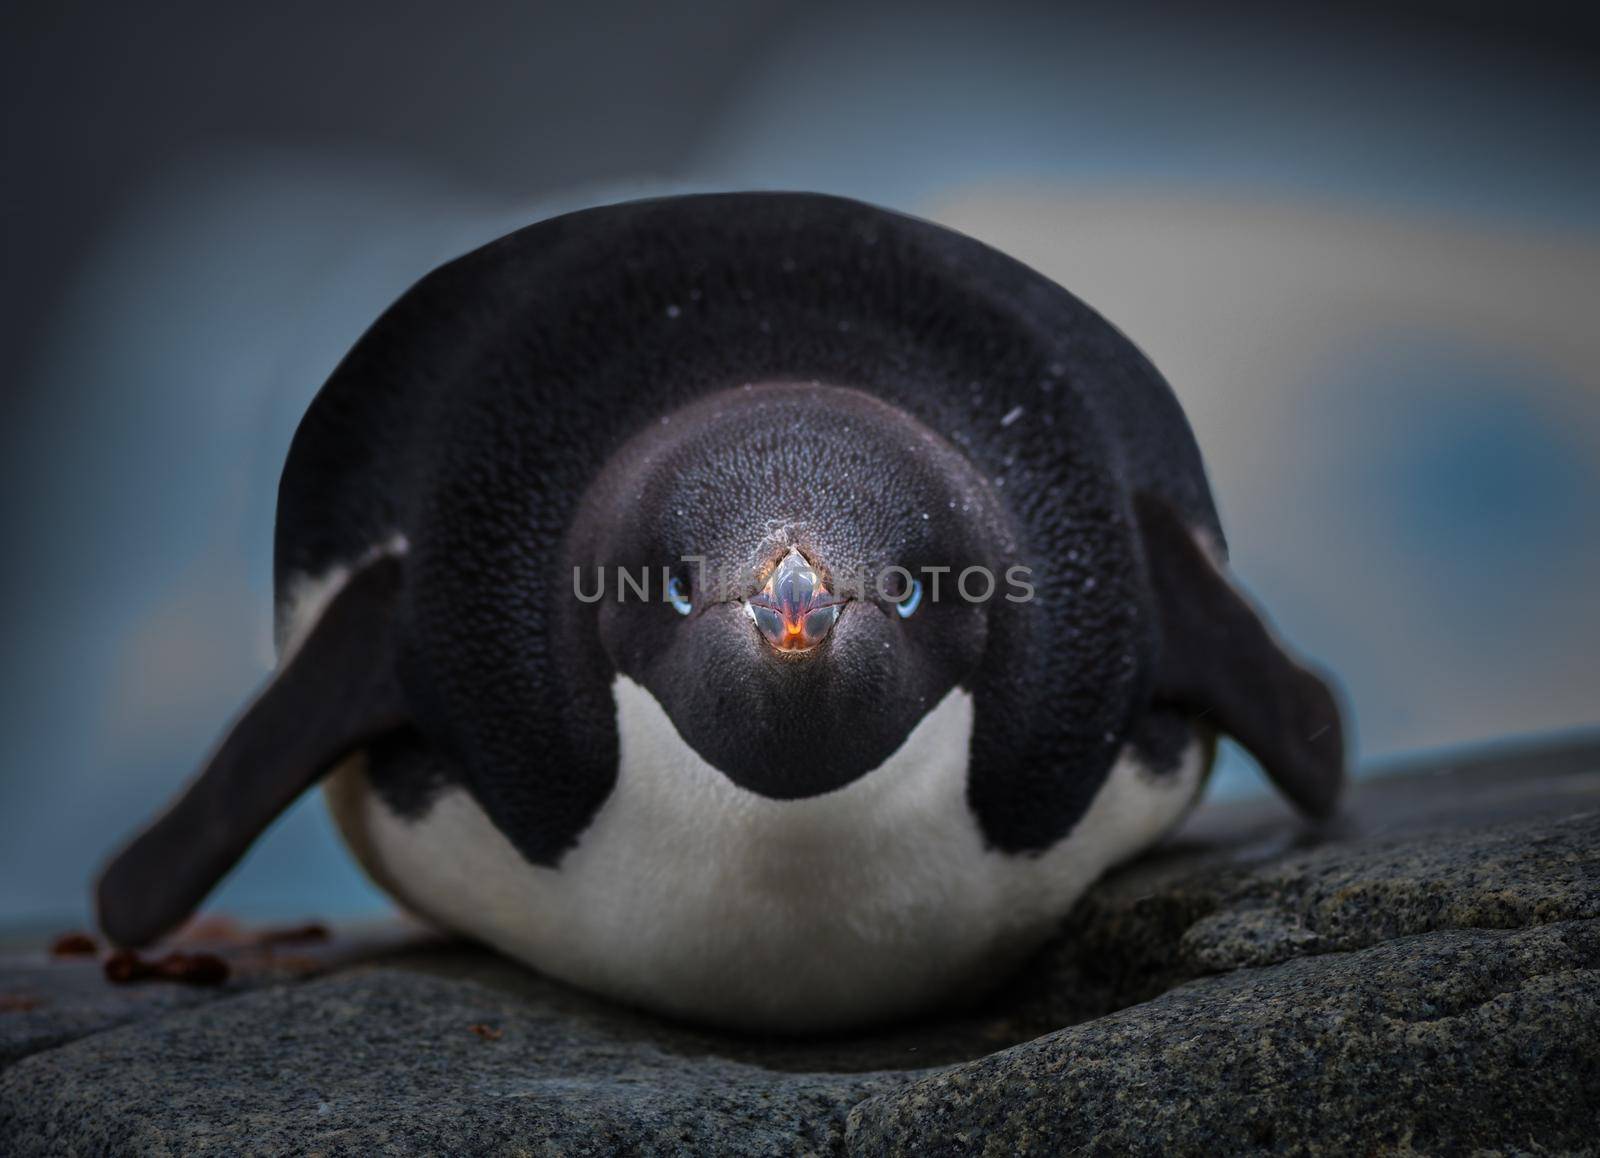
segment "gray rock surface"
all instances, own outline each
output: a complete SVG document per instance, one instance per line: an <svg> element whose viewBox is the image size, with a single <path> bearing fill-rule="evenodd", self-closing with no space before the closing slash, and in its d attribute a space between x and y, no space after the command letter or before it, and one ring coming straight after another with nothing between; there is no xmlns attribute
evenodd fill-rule
<svg viewBox="0 0 1600 1158"><path fill-rule="evenodd" d="M101 959L79 957L54 959L38 943L27 949L11 946L0 951L0 1071L23 1057L102 1031L235 996L252 989L311 977L377 956L405 943L437 941L436 937L399 921L355 929L324 942L279 945L275 948L204 941L188 941L183 948L220 954L230 961L233 973L225 986L207 987L157 983L113 985L106 982Z"/></svg>
<svg viewBox="0 0 1600 1158"><path fill-rule="evenodd" d="M0 1153L473 1152L1215 1153L1238 1150L1600 1152L1600 745L1589 743L1435 767L1362 784L1339 826L1309 834L1272 803L1206 807L1167 846L1097 886L1046 951L978 1008L930 1023L822 1042L769 1041L700 1032L601 1003L468 946L357 944L300 972L245 971L221 991L104 987L91 965L0 963L0 995L33 994L34 1007L0 1014Z"/></svg>

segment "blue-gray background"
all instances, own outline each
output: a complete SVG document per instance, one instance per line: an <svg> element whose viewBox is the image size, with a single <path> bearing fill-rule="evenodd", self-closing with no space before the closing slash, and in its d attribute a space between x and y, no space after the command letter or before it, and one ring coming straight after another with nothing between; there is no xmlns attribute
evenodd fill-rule
<svg viewBox="0 0 1600 1158"><path fill-rule="evenodd" d="M220 725L270 670L270 546L276 478L296 421L331 367L378 311L432 265L539 215L601 200L681 188L809 188L855 195L945 221L1012 251L1084 296L1145 347L1176 387L1200 436L1241 574L1290 638L1343 674L1364 759L1600 722L1600 84L1595 35L1562 7L1414 2L1331 11L1312 6L711 3L690 6L520 5L493 14L402 5L277 5L246 12L185 0L157 6L13 5L0 38L5 253L0 330L5 355L0 704L0 923L81 921L94 864L188 775ZM312 798L278 823L224 887L216 904L249 915L349 915L380 908ZM1217 789L1256 792L1260 778L1234 753Z"/></svg>

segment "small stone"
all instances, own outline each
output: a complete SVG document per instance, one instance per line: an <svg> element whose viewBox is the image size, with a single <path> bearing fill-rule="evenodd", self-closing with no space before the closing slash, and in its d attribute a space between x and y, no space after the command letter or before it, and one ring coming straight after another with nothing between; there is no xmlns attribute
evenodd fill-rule
<svg viewBox="0 0 1600 1158"><path fill-rule="evenodd" d="M144 959L135 950L123 949L112 954L105 962L104 973L107 980L115 984L125 984L145 980L169 980L197 986L215 986L227 981L231 971L226 961L212 953L190 953L175 951L153 961Z"/></svg>
<svg viewBox="0 0 1600 1158"><path fill-rule="evenodd" d="M326 925L319 922L313 922L301 925L263 930L256 937L257 943L264 946L283 944L298 944L310 942L322 942L329 939L330 933Z"/></svg>
<svg viewBox="0 0 1600 1158"><path fill-rule="evenodd" d="M52 943L50 949L51 956L59 958L90 956L98 955L98 942L91 936L77 930L59 935Z"/></svg>

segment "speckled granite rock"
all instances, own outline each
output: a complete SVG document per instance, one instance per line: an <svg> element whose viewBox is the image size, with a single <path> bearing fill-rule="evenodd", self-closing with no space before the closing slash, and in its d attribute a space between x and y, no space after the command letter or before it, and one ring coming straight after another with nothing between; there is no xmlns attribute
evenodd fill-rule
<svg viewBox="0 0 1600 1158"><path fill-rule="evenodd" d="M216 998L216 991L171 985L116 988L106 984L98 961L48 962L37 952L9 954L0 960L0 1070L21 1058L129 1022L141 1020Z"/></svg>
<svg viewBox="0 0 1600 1158"><path fill-rule="evenodd" d="M520 1152L1213 1153L1237 1150L1600 1152L1600 745L1591 743L1363 784L1338 830L1308 835L1272 805L1209 807L1163 850L1102 883L1066 924L1062 937L985 1007L943 1021L830 1042L772 1042L708 1034L605 1005L470 947L409 948L296 985L270 981L177 1010L155 998L112 1019L75 1021L0 1074L0 1152ZM16 982L0 964L0 993ZM49 971L28 983L48 990Z"/></svg>
<svg viewBox="0 0 1600 1158"><path fill-rule="evenodd" d="M322 942L283 944L272 950L249 945L190 942L183 947L217 953L229 961L233 972L224 986L206 987L159 983L107 984L99 957L52 959L41 946L0 950L0 1070L23 1057L123 1025L159 1017L171 1012L226 999L256 988L314 976L388 952L399 945L434 942L439 938L398 922L352 930Z"/></svg>
<svg viewBox="0 0 1600 1158"><path fill-rule="evenodd" d="M1190 982L1154 1000L921 1079L902 1090L868 1099L849 1114L848 1143L861 1153L914 1152L1213 1154L1261 1148L1357 1153L1408 1147L1417 1152L1496 1150L1592 1151L1600 1142L1600 923L1578 920L1519 930L1452 930L1396 939L1363 950L1305 957Z"/></svg>
<svg viewBox="0 0 1600 1158"><path fill-rule="evenodd" d="M619 1035L474 983L382 967L296 987L276 989L81 1042L66 1067L26 1063L7 1074L8 1091L45 1110L7 1121L14 1151L44 1151L66 1143L91 1154L159 1150L177 1153L316 1150L368 1154L394 1149L450 1152L707 1148L734 1142L750 1151L822 1150L840 1133L847 1108L885 1085L871 1076L784 1073L714 1055L675 1053L645 1036Z"/></svg>

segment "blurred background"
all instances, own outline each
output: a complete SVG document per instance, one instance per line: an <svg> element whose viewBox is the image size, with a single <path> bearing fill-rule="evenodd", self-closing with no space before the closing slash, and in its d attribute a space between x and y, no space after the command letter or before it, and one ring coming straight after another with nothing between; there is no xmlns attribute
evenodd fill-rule
<svg viewBox="0 0 1600 1158"><path fill-rule="evenodd" d="M1413 1L1382 5L788 3L717 0L692 6L528 3L492 11L333 1L236 9L179 0L161 5L9 4L0 51L4 111L0 546L4 546L0 686L0 927L85 922L88 878L104 855L186 779L223 724L272 667L270 556L276 480L296 421L334 364L380 310L433 265L526 222L567 208L666 191L780 187L845 193L936 219L1006 249L1083 296L1142 346L1178 390L1204 451L1240 575L1295 644L1342 674L1364 765L1420 751L1583 728L1600 719L1600 39L1567 5ZM385 907L345 855L314 796L280 820L213 902L246 917L353 916ZM1262 792L1260 775L1230 752L1215 791Z"/></svg>

